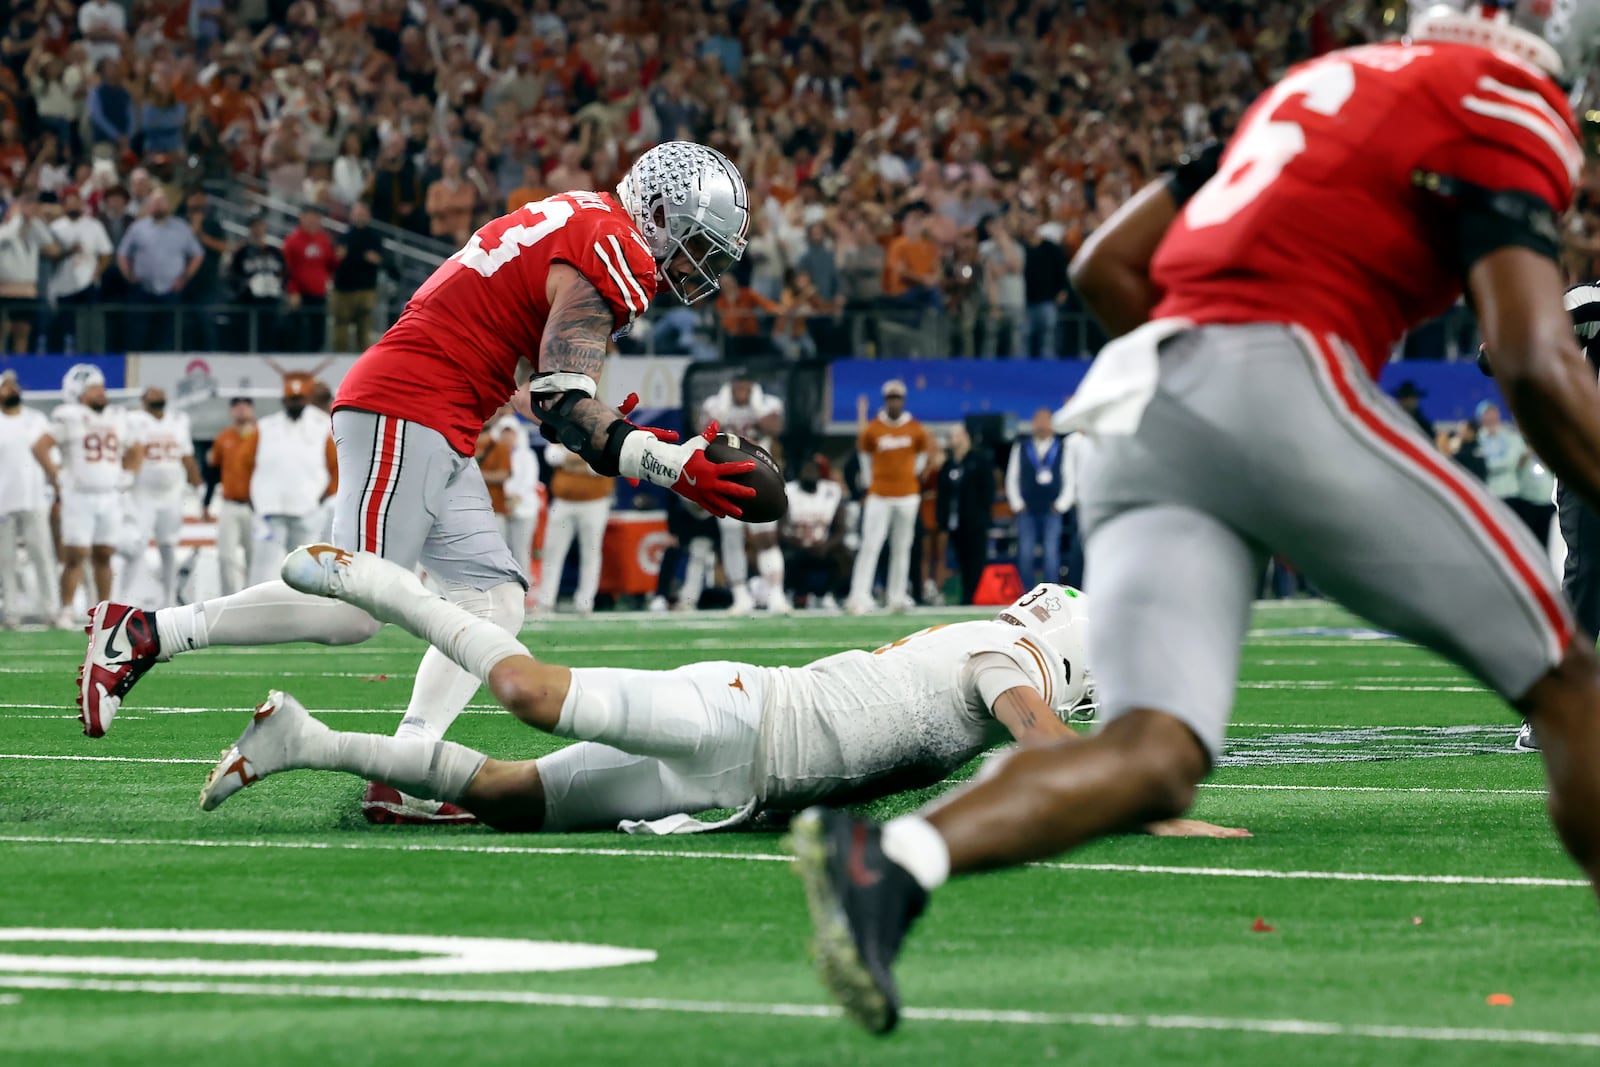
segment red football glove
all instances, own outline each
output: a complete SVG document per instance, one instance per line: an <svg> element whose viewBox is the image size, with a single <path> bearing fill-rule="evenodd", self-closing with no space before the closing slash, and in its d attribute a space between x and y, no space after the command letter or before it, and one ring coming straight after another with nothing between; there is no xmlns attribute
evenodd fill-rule
<svg viewBox="0 0 1600 1067"><path fill-rule="evenodd" d="M713 421L703 433L686 442L673 444L662 440L652 432L630 432L623 437L618 458L618 472L622 477L644 479L673 491L717 517L742 517L742 510L737 501L757 496L753 487L728 480L730 476L752 472L756 465L753 459L741 459L724 463L711 462L705 455L705 448L717 435L719 426Z"/></svg>
<svg viewBox="0 0 1600 1067"><path fill-rule="evenodd" d="M683 447L692 449L683 464L681 474L671 489L679 495L703 508L715 517L742 518L742 509L736 501L754 497L758 494L754 487L728 480L728 476L752 472L756 465L755 460L745 459L716 464L706 457L704 446L696 439ZM719 425L714 419L700 436L707 445L719 434Z"/></svg>

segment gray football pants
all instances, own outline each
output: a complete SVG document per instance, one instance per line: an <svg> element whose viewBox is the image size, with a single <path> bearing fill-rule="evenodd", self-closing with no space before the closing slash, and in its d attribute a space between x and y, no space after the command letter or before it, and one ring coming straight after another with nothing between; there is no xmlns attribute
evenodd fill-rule
<svg viewBox="0 0 1600 1067"><path fill-rule="evenodd" d="M1410 419L1371 383L1344 344L1282 324L1201 327L1173 336L1161 348L1159 387L1134 435L1096 437L1083 462L1082 512L1087 541L1087 587L1094 600L1089 649L1105 722L1138 707L1164 711L1187 723L1215 759L1222 749L1253 597L1267 555L1282 554L1327 594L1377 625L1448 656L1511 701L1523 696L1563 655L1575 628L1545 553L1514 514L1423 439Z"/></svg>

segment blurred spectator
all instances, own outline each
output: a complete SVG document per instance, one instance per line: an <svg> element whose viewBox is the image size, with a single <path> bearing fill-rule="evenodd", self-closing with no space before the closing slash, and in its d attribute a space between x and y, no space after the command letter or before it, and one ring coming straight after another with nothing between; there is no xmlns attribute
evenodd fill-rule
<svg viewBox="0 0 1600 1067"><path fill-rule="evenodd" d="M44 50L37 50L29 56L27 66L27 83L33 96L38 119L42 128L51 132L66 146L73 148L78 144L78 130L85 111L86 88L82 69L75 65L68 65L61 57Z"/></svg>
<svg viewBox="0 0 1600 1067"><path fill-rule="evenodd" d="M909 582L911 549L920 501L919 480L931 450L931 439L925 427L905 409L906 385L893 379L882 387L883 407L875 418L868 422L866 397L859 398L857 451L863 478L869 484L862 510L860 548L855 559L847 608L854 615L871 609L878 562L886 539L889 543L890 553L885 584L885 600L890 611L902 611L910 606Z"/></svg>
<svg viewBox="0 0 1600 1067"><path fill-rule="evenodd" d="M152 84L139 110L138 125L142 153L146 156L179 152L185 145L187 108L176 96L171 85Z"/></svg>
<svg viewBox="0 0 1600 1067"><path fill-rule="evenodd" d="M1487 482L1487 467L1479 447L1478 436L1478 426L1473 419L1462 421L1454 435L1442 430L1437 431L1436 442L1439 450L1452 458L1479 481Z"/></svg>
<svg viewBox="0 0 1600 1067"><path fill-rule="evenodd" d="M41 216L40 206L32 195L25 194L11 200L0 223L0 321L0 344L4 351L21 354L33 351L32 344L43 306L38 285L42 261L56 258L61 250L56 238Z"/></svg>
<svg viewBox="0 0 1600 1067"><path fill-rule="evenodd" d="M771 343L762 327L761 314L776 315L781 309L780 304L739 283L735 272L730 272L721 278L721 287L714 303L726 341L725 358L735 360L768 354L771 350Z"/></svg>
<svg viewBox="0 0 1600 1067"><path fill-rule="evenodd" d="M21 139L20 125L14 118L0 119L0 175L4 175L14 185L21 183L29 170L31 162L27 146Z"/></svg>
<svg viewBox="0 0 1600 1067"><path fill-rule="evenodd" d="M1513 502L1519 498L1521 468L1529 459L1529 452L1522 436L1515 426L1505 423L1499 408L1492 400L1483 400L1478 406L1476 413L1479 425L1477 437L1477 450L1483 459L1486 471L1485 482L1490 493L1515 509Z"/></svg>
<svg viewBox="0 0 1600 1067"><path fill-rule="evenodd" d="M1024 249L1013 233L1013 215L1009 214L989 217L979 228L980 235L979 256L982 267L986 310L987 314L980 354L986 357L1006 356L1020 358L1026 355L1026 293L1024 281Z"/></svg>
<svg viewBox="0 0 1600 1067"><path fill-rule="evenodd" d="M959 357L979 356L978 325L983 306L983 270L975 232L965 231L957 239L951 254L946 261L944 288L951 332L950 354Z"/></svg>
<svg viewBox="0 0 1600 1067"><path fill-rule="evenodd" d="M105 339L92 325L91 307L100 301L101 279L112 261L114 247L103 223L96 217L85 212L82 198L76 188L66 190L62 200L63 214L50 224L61 255L50 274L49 293L55 305L49 332L48 350L54 353L97 352L105 351Z"/></svg>
<svg viewBox="0 0 1600 1067"><path fill-rule="evenodd" d="M137 130L137 112L134 98L123 83L123 70L121 62L115 58L105 58L98 63L98 81L88 94L88 108L92 144L110 144L118 154L131 151L133 138ZM108 0L105 6L117 6Z"/></svg>
<svg viewBox="0 0 1600 1067"><path fill-rule="evenodd" d="M1067 270L1069 258L1060 243L1064 231L1060 224L1052 222L1039 226L1025 249L1024 273L1027 327L1027 349L1032 359L1053 358L1059 356L1060 310L1067 297Z"/></svg>
<svg viewBox="0 0 1600 1067"><path fill-rule="evenodd" d="M829 358L846 355L847 347L840 320L846 301L844 282L826 226L820 221L807 226L805 247L796 264L796 269L809 286L810 313L805 322L818 356Z"/></svg>
<svg viewBox="0 0 1600 1067"><path fill-rule="evenodd" d="M127 35L127 15L124 6L114 0L87 0L78 7L77 22L79 31L86 42L86 49L89 61L97 65L106 60L120 58Z"/></svg>
<svg viewBox="0 0 1600 1067"><path fill-rule="evenodd" d="M373 168L362 145L360 134L354 130L346 133L342 141L339 154L333 164L331 178L333 199L346 207L351 207L365 198L369 193L373 175Z"/></svg>
<svg viewBox="0 0 1600 1067"><path fill-rule="evenodd" d="M228 595L243 588L252 573L254 512L251 507L250 486L255 454L253 439L256 429L253 401L240 396L230 402L230 424L217 435L206 458L207 465L219 471L219 487L222 497L217 513L217 547L221 595Z"/></svg>
<svg viewBox="0 0 1600 1067"><path fill-rule="evenodd" d="M397 134L384 139L374 169L372 209L375 218L383 223L419 233L427 233L427 217L423 207L426 194L420 178L406 150L406 141Z"/></svg>
<svg viewBox="0 0 1600 1067"><path fill-rule="evenodd" d="M903 217L901 232L889 242L886 252L886 264L883 288L884 294L899 305L909 308L937 308L941 302L940 286L942 279L939 248L928 236L925 205L917 204L907 209Z"/></svg>
<svg viewBox="0 0 1600 1067"><path fill-rule="evenodd" d="M328 287L336 262L333 241L323 226L323 216L319 206L307 205L301 209L298 225L284 239L282 249L286 270L286 305L290 309L292 350L303 352L323 352Z"/></svg>
<svg viewBox="0 0 1600 1067"><path fill-rule="evenodd" d="M270 351L279 347L278 313L286 290L287 269L281 251L267 242L267 216L258 213L250 219L247 241L234 250L230 268L230 279L235 301L244 308L243 319L236 324L233 346L242 351Z"/></svg>
<svg viewBox="0 0 1600 1067"><path fill-rule="evenodd" d="M567 555L575 539L579 549L579 575L573 598L573 609L582 616L592 613L600 573L603 539L610 510L615 479L600 476L560 445L550 444L544 450L544 461L555 470L550 483L551 500L542 555L542 574L537 600L539 613L549 614L554 611L564 571Z"/></svg>
<svg viewBox="0 0 1600 1067"><path fill-rule="evenodd" d="M382 237L372 228L370 210L364 202L358 201L352 207L348 227L337 243L338 265L334 272L331 313L334 333L332 351L363 352L369 345L373 329L379 272L385 262Z"/></svg>
<svg viewBox="0 0 1600 1067"><path fill-rule="evenodd" d="M557 164L551 169L546 177L547 183L553 191L558 193L574 190L591 190L595 188L595 179L583 162L584 153L581 145L569 142L561 147Z"/></svg>
<svg viewBox="0 0 1600 1067"><path fill-rule="evenodd" d="M147 306L147 310L129 316L129 350L171 351L175 340L175 316L181 292L203 264L205 251L188 222L173 217L165 191L158 189L149 194L148 214L131 223L118 247L117 260L120 271L130 284L132 301Z"/></svg>
<svg viewBox="0 0 1600 1067"><path fill-rule="evenodd" d="M203 249L203 259L200 267L183 289L182 301L192 309L185 331L184 348L205 352L214 351L218 348L217 320L219 304L223 303L222 264L229 247L221 224L210 210L207 193L197 189L189 194L186 205L188 222L193 234Z"/></svg>
<svg viewBox="0 0 1600 1067"><path fill-rule="evenodd" d="M1420 430L1429 440L1433 440L1436 435L1434 424L1421 410L1421 401L1427 394L1413 381L1408 379L1400 383L1394 395L1396 402L1415 422Z"/></svg>
<svg viewBox="0 0 1600 1067"><path fill-rule="evenodd" d="M463 246L471 235L474 205L478 195L472 184L463 178L461 161L454 156L446 156L442 163L440 177L427 187L426 206L432 234L457 246Z"/></svg>
<svg viewBox="0 0 1600 1067"><path fill-rule="evenodd" d="M129 281L123 272L115 254L135 219L129 208L129 192L119 184L105 188L100 197L98 217L104 226L113 251L113 258L101 277L100 296L106 307L102 320L103 336L127 338L128 334L124 326L127 316L126 308L132 300L132 289Z"/></svg>
<svg viewBox="0 0 1600 1067"><path fill-rule="evenodd" d="M961 582L962 603L971 604L987 561L988 543L995 498L995 475L992 461L987 453L973 448L971 439L964 427L956 426L949 433L947 457L941 469L937 502L939 522L949 534L949 546L956 560Z"/></svg>
<svg viewBox="0 0 1600 1067"><path fill-rule="evenodd" d="M505 209L507 213L515 211L529 203L540 201L548 197L552 193L542 180L542 174L538 164L530 162L524 165L521 183L507 195Z"/></svg>
<svg viewBox="0 0 1600 1067"><path fill-rule="evenodd" d="M1065 439L1053 433L1050 410L1041 407L1033 415L1030 434L1018 438L1013 444L1007 467L1005 483L1007 500L1013 514L1017 536L1018 568L1024 587L1031 587L1039 582L1061 582L1060 559L1064 515L1074 500L1074 487L1070 476ZM1036 559L1042 549L1042 571L1035 580Z"/></svg>

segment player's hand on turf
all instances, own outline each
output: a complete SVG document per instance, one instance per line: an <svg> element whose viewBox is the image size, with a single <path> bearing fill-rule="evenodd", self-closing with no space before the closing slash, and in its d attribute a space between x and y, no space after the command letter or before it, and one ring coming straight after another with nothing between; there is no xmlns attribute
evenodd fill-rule
<svg viewBox="0 0 1600 1067"><path fill-rule="evenodd" d="M1239 828L1225 827L1198 820L1182 819L1174 819L1150 824L1145 827L1145 832L1151 836L1170 837L1231 838L1240 838L1253 836L1247 829Z"/></svg>
<svg viewBox="0 0 1600 1067"><path fill-rule="evenodd" d="M649 431L633 432L624 441L619 462L619 472L623 477L644 479L669 489L717 517L742 517L740 501L756 496L756 488L729 479L755 470L755 461L748 459L720 463L714 462L705 455L705 448L717 435L720 427L713 421L703 433L681 444L668 443Z"/></svg>

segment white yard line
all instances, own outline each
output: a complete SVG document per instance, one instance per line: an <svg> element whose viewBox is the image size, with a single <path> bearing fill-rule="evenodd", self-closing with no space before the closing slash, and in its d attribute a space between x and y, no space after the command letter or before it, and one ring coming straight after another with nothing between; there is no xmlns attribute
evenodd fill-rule
<svg viewBox="0 0 1600 1067"><path fill-rule="evenodd" d="M50 976L0 975L0 987L12 989L172 995L205 995L375 1001L410 1003L453 1003L548 1007L625 1013L654 1013L831 1019L840 1016L837 1008L816 1004L764 1003L586 995L509 990L464 990L294 984L84 979ZM1296 1037L1331 1037L1435 1043L1496 1044L1600 1049L1600 1033L1355 1024L1299 1019L1259 1019L1201 1016L965 1009L912 1008L901 1012L906 1020L930 1023L1252 1033Z"/></svg>
<svg viewBox="0 0 1600 1067"><path fill-rule="evenodd" d="M325 851L391 851L402 852L572 856L641 859L677 859L777 863L793 862L791 857L785 854L651 849L517 846L513 845L378 844L361 841L308 842L265 840L136 839L0 835L0 843L30 844L205 848L256 848ZM1262 869L1111 864L1040 863L1029 866L1062 871L1277 880L1531 887L1588 888L1588 881L1571 879L1461 875L1428 875L1326 871L1279 871Z"/></svg>
<svg viewBox="0 0 1600 1067"><path fill-rule="evenodd" d="M1255 791L1320 792L1396 793L1487 795L1547 796L1547 791L1543 789L1477 788L1454 788L1375 786L1223 783L1201 783L1201 788L1210 789Z"/></svg>
<svg viewBox="0 0 1600 1067"><path fill-rule="evenodd" d="M7 754L0 753L0 760L117 763L150 764L184 764L211 765L217 763L216 759L186 758L168 758L109 756L75 755Z"/></svg>

